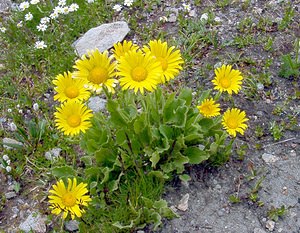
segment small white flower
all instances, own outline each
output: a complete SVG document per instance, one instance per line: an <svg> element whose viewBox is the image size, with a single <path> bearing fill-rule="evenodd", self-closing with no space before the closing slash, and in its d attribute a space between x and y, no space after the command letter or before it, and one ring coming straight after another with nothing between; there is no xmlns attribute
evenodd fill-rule
<svg viewBox="0 0 300 233"><path fill-rule="evenodd" d="M62 13L66 15L69 13L69 7L65 6L66 7L63 7L62 11L63 9Z"/></svg>
<svg viewBox="0 0 300 233"><path fill-rule="evenodd" d="M40 2L40 0L31 0L30 3L31 4L35 5L36 4Z"/></svg>
<svg viewBox="0 0 300 233"><path fill-rule="evenodd" d="M7 29L4 27L0 27L0 31L3 33L5 33Z"/></svg>
<svg viewBox="0 0 300 233"><path fill-rule="evenodd" d="M200 20L203 21L207 21L208 19L208 13L205 13L201 15Z"/></svg>
<svg viewBox="0 0 300 233"><path fill-rule="evenodd" d="M47 47L47 46L44 41L37 41L36 43L35 41L35 46L33 46L37 49L43 49ZM34 104L33 107L34 109Z"/></svg>
<svg viewBox="0 0 300 233"><path fill-rule="evenodd" d="M21 22L17 23L17 27L19 28L23 27L23 21L19 21Z"/></svg>
<svg viewBox="0 0 300 233"><path fill-rule="evenodd" d="M133 4L133 0L125 0L124 3L124 5L129 7Z"/></svg>
<svg viewBox="0 0 300 233"><path fill-rule="evenodd" d="M217 16L217 18L216 16L214 20L217 22L221 22L223 20L221 18Z"/></svg>
<svg viewBox="0 0 300 233"><path fill-rule="evenodd" d="M184 10L188 12L192 11L191 10L191 5L189 4L183 3L182 5Z"/></svg>
<svg viewBox="0 0 300 233"><path fill-rule="evenodd" d="M10 165L11 162L9 158L7 161L6 159L6 164L9 165Z"/></svg>
<svg viewBox="0 0 300 233"><path fill-rule="evenodd" d="M116 4L115 6L114 4L113 10L117 12L120 12L122 10L122 6L120 4Z"/></svg>
<svg viewBox="0 0 300 233"><path fill-rule="evenodd" d="M57 12L54 12L50 14L50 18L53 19L59 18L57 17L59 16Z"/></svg>
<svg viewBox="0 0 300 233"><path fill-rule="evenodd" d="M87 3L91 4L89 3L94 3L94 0L87 0Z"/></svg>
<svg viewBox="0 0 300 233"><path fill-rule="evenodd" d="M10 130L12 131L16 131L17 129L17 127L15 123L13 122L11 122L10 125Z"/></svg>
<svg viewBox="0 0 300 233"><path fill-rule="evenodd" d="M23 110L21 108L18 112L21 114L23 114Z"/></svg>
<svg viewBox="0 0 300 233"><path fill-rule="evenodd" d="M66 0L59 0L58 5L61 6L65 6L66 4Z"/></svg>
<svg viewBox="0 0 300 233"><path fill-rule="evenodd" d="M25 21L29 21L33 19L33 16L30 12L26 14L25 17Z"/></svg>
<svg viewBox="0 0 300 233"><path fill-rule="evenodd" d="M13 110L9 108L8 110L7 108L7 112L11 113L12 111Z"/></svg>
<svg viewBox="0 0 300 233"><path fill-rule="evenodd" d="M48 17L43 17L42 19L41 17L40 24L46 24L50 22L50 18Z"/></svg>
<svg viewBox="0 0 300 233"><path fill-rule="evenodd" d="M69 7L69 12L73 12L78 10L79 8L78 4L74 3L72 3Z"/></svg>
<svg viewBox="0 0 300 233"><path fill-rule="evenodd" d="M2 155L4 156L2 157L4 161L8 161L9 159L8 155L4 154L6 155Z"/></svg>
<svg viewBox="0 0 300 233"><path fill-rule="evenodd" d="M10 166L6 166L6 168L5 168L7 172L10 172L11 171L11 167Z"/></svg>
<svg viewBox="0 0 300 233"><path fill-rule="evenodd" d="M20 9L20 11L24 11L25 9L29 8L29 4L30 6L29 2L25 1L25 2L20 3L19 7Z"/></svg>
<svg viewBox="0 0 300 233"><path fill-rule="evenodd" d="M54 13L61 14L63 13L63 8L59 6L56 6L54 9Z"/></svg>
<svg viewBox="0 0 300 233"><path fill-rule="evenodd" d="M39 107L38 103L34 103L33 105L33 109L34 111L38 111Z"/></svg>
<svg viewBox="0 0 300 233"><path fill-rule="evenodd" d="M37 26L37 30L40 31L44 32L47 28L48 26L45 24L40 24Z"/></svg>
<svg viewBox="0 0 300 233"><path fill-rule="evenodd" d="M166 22L168 21L168 18L165 16L161 16L163 17L159 17L159 21Z"/></svg>
<svg viewBox="0 0 300 233"><path fill-rule="evenodd" d="M15 106L18 108L20 108L20 105L18 104Z"/></svg>

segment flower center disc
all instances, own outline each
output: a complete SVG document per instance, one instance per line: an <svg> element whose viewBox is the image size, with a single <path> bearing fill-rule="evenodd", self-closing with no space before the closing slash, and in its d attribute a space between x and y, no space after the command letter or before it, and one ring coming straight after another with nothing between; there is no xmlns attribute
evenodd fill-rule
<svg viewBox="0 0 300 233"><path fill-rule="evenodd" d="M71 207L75 205L76 203L76 199L74 195L72 195L74 194L69 192L65 194L62 197L62 203L67 207Z"/></svg>
<svg viewBox="0 0 300 233"><path fill-rule="evenodd" d="M90 74L88 78L89 81L95 84L99 84L103 83L107 80L108 76L108 73L106 69L101 67L95 67L94 69L90 71Z"/></svg>
<svg viewBox="0 0 300 233"><path fill-rule="evenodd" d="M75 98L79 95L79 91L77 87L73 86L69 86L71 87L67 87L65 90L65 95L69 98Z"/></svg>
<svg viewBox="0 0 300 233"><path fill-rule="evenodd" d="M223 77L220 79L220 83L223 88L228 88L231 84L230 79L225 77Z"/></svg>
<svg viewBox="0 0 300 233"><path fill-rule="evenodd" d="M163 71L167 70L168 66L167 60L164 58L160 58L160 60Z"/></svg>
<svg viewBox="0 0 300 233"><path fill-rule="evenodd" d="M228 127L232 129L236 129L238 125L238 124L237 120L233 118L229 118L227 121L227 123Z"/></svg>
<svg viewBox="0 0 300 233"><path fill-rule="evenodd" d="M67 121L68 125L72 127L76 127L80 125L81 121L81 119L79 115L70 115L67 119Z"/></svg>
<svg viewBox="0 0 300 233"><path fill-rule="evenodd" d="M133 69L132 74L132 79L135 81L139 82L145 80L147 76L147 72L145 68L141 67L137 67Z"/></svg>
<svg viewBox="0 0 300 233"><path fill-rule="evenodd" d="M212 107L208 105L202 107L202 111L207 114L210 114L212 111Z"/></svg>

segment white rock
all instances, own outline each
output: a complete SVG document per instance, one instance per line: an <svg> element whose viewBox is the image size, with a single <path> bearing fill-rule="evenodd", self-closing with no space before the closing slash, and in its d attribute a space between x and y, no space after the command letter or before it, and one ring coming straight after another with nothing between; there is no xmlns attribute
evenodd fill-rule
<svg viewBox="0 0 300 233"><path fill-rule="evenodd" d="M97 27L93 28L89 30L80 38L76 41L73 44L79 56L86 54L88 50L93 50L97 48L98 48L100 52L102 52L110 48L116 43L123 40L130 30L127 23L124 21L118 21L116 22L107 24L103 24Z"/></svg>
<svg viewBox="0 0 300 233"><path fill-rule="evenodd" d="M262 156L262 159L267 163L273 163L277 161L278 160L280 159L276 156L268 153L264 153Z"/></svg>
<svg viewBox="0 0 300 233"><path fill-rule="evenodd" d="M99 97L100 96L96 96L94 97L90 97L88 103L88 107L94 112L99 112L105 109L107 100Z"/></svg>
<svg viewBox="0 0 300 233"><path fill-rule="evenodd" d="M275 222L271 220L268 220L266 223L266 227L269 231L273 231L275 227Z"/></svg>
<svg viewBox="0 0 300 233"><path fill-rule="evenodd" d="M46 222L46 217L42 216L38 213L31 213L24 222L23 222L19 225L19 229L27 233L31 232L40 233L45 233L47 229L46 230L45 220Z"/></svg>
<svg viewBox="0 0 300 233"><path fill-rule="evenodd" d="M188 208L188 206L189 194L185 194L179 202L179 203L177 207L178 209L182 211L186 211Z"/></svg>
<svg viewBox="0 0 300 233"><path fill-rule="evenodd" d="M6 200L7 199L11 199L17 196L17 194L13 191L11 192L9 192L5 193Z"/></svg>

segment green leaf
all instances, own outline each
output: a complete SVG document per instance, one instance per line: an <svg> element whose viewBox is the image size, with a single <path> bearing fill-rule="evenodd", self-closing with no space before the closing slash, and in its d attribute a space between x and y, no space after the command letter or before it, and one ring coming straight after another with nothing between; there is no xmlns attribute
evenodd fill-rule
<svg viewBox="0 0 300 233"><path fill-rule="evenodd" d="M114 224L111 224L119 229L130 229L134 226L134 222L132 219L129 225L122 225L119 221L112 223Z"/></svg>
<svg viewBox="0 0 300 233"><path fill-rule="evenodd" d="M58 178L67 177L74 177L76 175L76 171L71 167L66 165L67 166L64 166L52 168L51 173L52 171L52 175Z"/></svg>
<svg viewBox="0 0 300 233"><path fill-rule="evenodd" d="M86 165L84 166L92 166L93 162L93 157L91 156L84 156L79 159Z"/></svg>
<svg viewBox="0 0 300 233"><path fill-rule="evenodd" d="M102 148L95 152L95 158L98 165L105 166L112 166L112 165L115 161L117 157L117 154L112 149L106 148Z"/></svg>
<svg viewBox="0 0 300 233"><path fill-rule="evenodd" d="M151 167L154 168L156 168L156 166L160 159L160 154L156 151L154 152L150 155L150 160L152 163Z"/></svg>
<svg viewBox="0 0 300 233"><path fill-rule="evenodd" d="M183 174L179 176L180 180L184 182L188 182L192 179L191 178L190 176L186 174Z"/></svg>
<svg viewBox="0 0 300 233"><path fill-rule="evenodd" d="M189 163L192 164L199 164L204 161L208 159L209 158L209 154L205 151L200 149L201 148L195 147L187 147L184 153L189 159Z"/></svg>
<svg viewBox="0 0 300 233"><path fill-rule="evenodd" d="M180 92L178 98L184 100L185 100L185 104L186 106L190 106L193 98L192 91L191 89L187 88L183 88Z"/></svg>
<svg viewBox="0 0 300 233"><path fill-rule="evenodd" d="M150 177L151 175L161 179L169 179L169 177L166 173L165 175L162 171L150 171L148 174Z"/></svg>

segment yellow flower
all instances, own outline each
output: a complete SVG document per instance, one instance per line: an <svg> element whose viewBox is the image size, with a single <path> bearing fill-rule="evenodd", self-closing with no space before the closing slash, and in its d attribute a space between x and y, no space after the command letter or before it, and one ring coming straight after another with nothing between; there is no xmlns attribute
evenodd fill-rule
<svg viewBox="0 0 300 233"><path fill-rule="evenodd" d="M224 113L223 117L222 124L228 133L234 137L236 136L236 132L238 132L243 135L245 130L248 126L244 123L250 119L246 118L246 113L236 108L232 108L234 109L229 109Z"/></svg>
<svg viewBox="0 0 300 233"><path fill-rule="evenodd" d="M57 86L53 89L58 93L54 96L54 100L57 100L61 102L67 101L81 101L86 100L90 97L90 93L84 86L85 83L84 80L72 78L72 73L68 72L66 74L66 71L63 75L61 74L57 75L55 80L53 80L53 84Z"/></svg>
<svg viewBox="0 0 300 233"><path fill-rule="evenodd" d="M136 45L131 42L133 41L126 42L128 41L124 40L123 43L117 42L119 43L114 44L113 48L112 50L116 59L118 60L123 56L129 51L137 51L139 47Z"/></svg>
<svg viewBox="0 0 300 233"><path fill-rule="evenodd" d="M114 92L114 88L117 82L114 78L115 74L116 63L112 61L113 57L108 57L108 51L105 51L101 54L97 48L96 50L88 52L88 57L83 55L81 59L76 61L73 67L77 69L73 74L74 77L85 80L85 82L90 90L95 91L98 93L102 91L103 85L105 85L110 92Z"/></svg>
<svg viewBox="0 0 300 233"><path fill-rule="evenodd" d="M119 70L118 75L121 77L119 81L121 86L123 90L130 89L134 89L134 92L140 91L143 95L145 89L149 91L153 91L156 87L160 81L162 73L162 69L159 62L154 59L150 52L145 54L140 51L130 51L120 58L118 69Z"/></svg>
<svg viewBox="0 0 300 233"><path fill-rule="evenodd" d="M212 81L215 86L214 89L219 90L220 92L227 91L230 95L233 92L237 94L241 87L242 82L243 78L240 71L234 69L233 70L231 65L222 65L222 67L215 70L215 73L216 77Z"/></svg>
<svg viewBox="0 0 300 233"><path fill-rule="evenodd" d="M220 115L220 107L219 109L220 104L216 103L215 102L211 97L210 99L206 99L203 101L202 102L200 106L197 106L197 107L202 115L209 118L212 117Z"/></svg>
<svg viewBox="0 0 300 233"><path fill-rule="evenodd" d="M153 40L149 42L148 46L144 46L143 50L146 52L151 52L152 55L159 61L160 61L162 69L163 69L163 75L161 78L161 82L164 83L169 80L173 79L178 75L180 70L182 70L182 65L184 62L181 56L180 51L181 50L173 50L176 48L173 46L169 48L168 47L167 42L161 42L161 40Z"/></svg>
<svg viewBox="0 0 300 233"><path fill-rule="evenodd" d="M57 108L57 112L54 113L56 127L60 130L66 135L71 135L71 136L79 134L81 132L85 132L91 125L90 119L93 115L91 110L86 107L85 105L79 102L72 101L69 101L62 103L60 107Z"/></svg>
<svg viewBox="0 0 300 233"><path fill-rule="evenodd" d="M87 195L88 191L85 183L81 183L77 186L77 179L73 177L73 181L68 177L68 186L66 187L63 181L59 180L57 183L52 186L52 190L48 191L51 193L48 197L49 198L50 208L52 209L51 213L58 215L63 211L63 220L68 216L69 212L73 220L76 216L81 217L85 210L81 207L88 206L88 202L92 200L89 195Z"/></svg>

